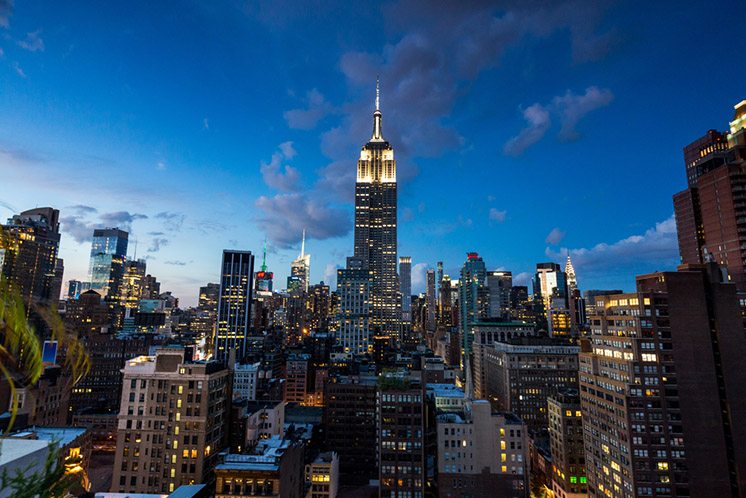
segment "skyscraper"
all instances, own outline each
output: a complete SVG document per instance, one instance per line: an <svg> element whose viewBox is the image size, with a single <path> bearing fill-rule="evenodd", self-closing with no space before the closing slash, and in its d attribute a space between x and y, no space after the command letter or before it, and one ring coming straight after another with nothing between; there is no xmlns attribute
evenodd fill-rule
<svg viewBox="0 0 746 498"><path fill-rule="evenodd" d="M347 268L337 270L337 292L339 296L339 310L337 318L338 327L337 336L338 343L342 346L344 352L355 355L368 353L372 347L369 329L370 307L370 277L364 261L359 258L349 257L347 261Z"/></svg>
<svg viewBox="0 0 746 498"><path fill-rule="evenodd" d="M59 211L52 208L38 208L25 211L8 220L8 224L2 227L2 232L7 236L7 243L0 247L0 270L9 283L29 302L55 302L60 298L61 282L57 283L55 271L58 263L57 256L60 238L59 229Z"/></svg>
<svg viewBox="0 0 746 498"><path fill-rule="evenodd" d="M113 301L118 300L123 280L128 243L128 232L116 228L94 229L93 238L90 255L90 288Z"/></svg>
<svg viewBox="0 0 746 498"><path fill-rule="evenodd" d="M379 107L379 94L377 86L376 105L372 137L362 148L357 165L357 176L355 198L355 216L354 255L365 261L371 276L371 312L370 325L373 332L382 336L397 337L401 320L397 268L397 196L396 165L393 148L382 136L382 115Z"/></svg>
<svg viewBox="0 0 746 498"><path fill-rule="evenodd" d="M406 323L411 323L412 319L411 308L411 257L407 256L401 256L399 259L399 273L400 283L401 305L401 311L402 321Z"/></svg>
<svg viewBox="0 0 746 498"><path fill-rule="evenodd" d="M590 344L580 355L580 391L585 439L585 453L589 497L684 496L743 496L746 487L746 407L742 401L746 397L742 363L746 353L741 296L715 263L704 265L681 265L676 272L660 272L637 277L637 292L596 297L594 316L590 317L591 329Z"/></svg>
<svg viewBox="0 0 746 498"><path fill-rule="evenodd" d="M462 338L462 344L463 366L466 367L466 360L472 352L471 348L473 337L471 330L472 325L485 315L485 309L488 303L487 289L485 288L486 274L486 267L482 258L475 252L467 253L467 260L462 267L459 285L460 323Z"/></svg>
<svg viewBox="0 0 746 498"><path fill-rule="evenodd" d="M426 296L427 314L426 331L434 331L436 326L436 295L435 270L429 269L426 273Z"/></svg>
<svg viewBox="0 0 746 498"><path fill-rule="evenodd" d="M250 332L251 319L250 314L252 298L254 267L254 257L250 251L224 250L222 259L220 297L218 303L218 314L217 321L214 358L218 361L225 363L229 358L229 350L236 350L236 361L242 361L246 353L246 342Z"/></svg>
<svg viewBox="0 0 746 498"><path fill-rule="evenodd" d="M287 290L292 291L297 286L296 282L300 284L300 287L303 293L307 293L310 279L310 254L305 254L305 230L303 230L301 249L301 253L291 264L291 274L288 278Z"/></svg>
<svg viewBox="0 0 746 498"><path fill-rule="evenodd" d="M693 264L714 261L727 267L731 279L738 285L740 290L746 290L746 233L743 229L743 221L746 217L746 205L743 201L746 185L746 99L735 106L735 117L730 123L730 133L709 130L705 135L684 148L684 154L688 188L673 197L680 252L682 263Z"/></svg>

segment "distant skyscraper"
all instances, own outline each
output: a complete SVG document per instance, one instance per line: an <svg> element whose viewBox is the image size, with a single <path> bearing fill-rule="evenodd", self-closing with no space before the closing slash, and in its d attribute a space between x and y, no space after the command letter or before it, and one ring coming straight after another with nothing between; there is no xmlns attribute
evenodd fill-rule
<svg viewBox="0 0 746 498"><path fill-rule="evenodd" d="M146 274L146 260L142 260L126 261L125 268L120 295L120 301L123 306L128 309L135 310L138 308L142 294L143 280Z"/></svg>
<svg viewBox="0 0 746 498"><path fill-rule="evenodd" d="M369 325L370 313L370 277L369 272L365 265L365 261L359 258L349 257L347 261L347 268L337 270L337 292L339 296L339 310L337 318L338 327L337 338L338 342L342 347L344 352L355 355L368 353L372 347Z"/></svg>
<svg viewBox="0 0 746 498"><path fill-rule="evenodd" d="M482 258L475 252L467 253L467 260L462 267L459 285L460 319L460 324L462 336L462 352L464 359L470 355L473 338L471 328L475 322L485 315L485 310L488 303L488 295L485 287L486 275L486 267Z"/></svg>
<svg viewBox="0 0 746 498"><path fill-rule="evenodd" d="M512 285L512 273L509 271L503 271L497 270L487 272L486 283L489 294L489 317L493 318L508 319L511 308L511 302L510 297Z"/></svg>
<svg viewBox="0 0 746 498"><path fill-rule="evenodd" d="M711 130L704 136L684 148L688 188L673 197L681 260L685 264L694 264L712 261L727 267L731 279L738 285L740 290L746 290L746 233L742 227L746 214L746 205L743 201L743 192L746 187L746 99L735 106L735 115L730 124L730 133Z"/></svg>
<svg viewBox="0 0 746 498"><path fill-rule="evenodd" d="M225 363L229 358L229 350L236 350L236 361L242 361L246 354L247 338L250 334L251 319L250 314L252 298L254 267L254 257L250 251L224 250L222 259L220 297L218 303L218 312L215 345L215 360Z"/></svg>
<svg viewBox="0 0 746 498"><path fill-rule="evenodd" d="M540 318L546 321L547 330L552 335L566 335L570 334L571 320L569 306L569 297L567 275L558 264L551 262L537 264L533 283L534 293L534 300L541 308Z"/></svg>
<svg viewBox="0 0 746 498"><path fill-rule="evenodd" d="M71 280L68 282L68 286L67 299L77 299L83 291L83 282L76 280Z"/></svg>
<svg viewBox="0 0 746 498"><path fill-rule="evenodd" d="M376 108L374 114L373 133L371 139L363 146L357 166L357 175L355 199L355 217L354 254L365 261L371 275L371 314L370 325L373 332L382 336L397 337L399 333L401 316L397 270L397 193L396 166L393 147L382 137L382 118L377 87Z"/></svg>
<svg viewBox="0 0 746 498"><path fill-rule="evenodd" d="M426 273L426 293L427 315L426 331L434 331L436 326L436 294L435 271L429 268Z"/></svg>
<svg viewBox="0 0 746 498"><path fill-rule="evenodd" d="M8 238L8 246L0 249L0 269L3 275L12 286L17 289L26 301L43 302L55 302L60 298L61 282L57 283L58 251L60 238L59 229L59 211L49 207L27 210L8 220L8 224L2 227L2 231Z"/></svg>
<svg viewBox="0 0 746 498"><path fill-rule="evenodd" d="M288 278L288 284L287 288L289 291L298 285L293 282L299 282L301 288L304 293L308 291L310 279L310 254L305 254L305 230L303 230L301 249L300 255L291 264L291 274ZM295 281L290 279L296 277Z"/></svg>
<svg viewBox="0 0 746 498"><path fill-rule="evenodd" d="M128 232L116 228L94 229L93 239L90 256L90 288L113 301L118 300L124 275L124 270L128 244Z"/></svg>
<svg viewBox="0 0 746 498"><path fill-rule="evenodd" d="M411 323L412 319L411 306L411 257L407 256L403 256L399 258L399 273L400 283L401 305L401 309L402 321L406 323Z"/></svg>
<svg viewBox="0 0 746 498"><path fill-rule="evenodd" d="M265 239L264 247L263 251L262 264L260 268L260 271L256 273L255 278L256 291L267 292L273 292L273 273L267 271L266 258L267 248Z"/></svg>

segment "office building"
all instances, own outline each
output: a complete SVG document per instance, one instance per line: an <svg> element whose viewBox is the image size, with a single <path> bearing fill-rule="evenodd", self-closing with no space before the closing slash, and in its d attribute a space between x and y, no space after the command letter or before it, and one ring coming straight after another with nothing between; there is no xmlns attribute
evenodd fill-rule
<svg viewBox="0 0 746 498"><path fill-rule="evenodd" d="M395 339L399 337L401 316L400 289L397 272L397 193L396 166L393 147L382 136L382 116L379 106L378 88L377 90L372 137L362 148L357 165L355 198L354 256L363 260L371 278L370 299L370 327L372 334Z"/></svg>
<svg viewBox="0 0 746 498"><path fill-rule="evenodd" d="M7 224L1 227L8 246L0 248L0 270L8 283L17 290L27 303L56 304L60 297L61 283L57 278L59 239L59 210L46 207L28 210L10 218Z"/></svg>
<svg viewBox="0 0 746 498"><path fill-rule="evenodd" d="M375 376L357 375L331 375L327 383L324 396L326 404L324 412L324 424L326 428L326 448L339 454L341 479L345 484L367 484L369 480L378 478L377 440L378 435L377 424L377 382Z"/></svg>
<svg viewBox="0 0 746 498"><path fill-rule="evenodd" d="M337 340L344 353L351 355L358 355L367 353L372 350L372 344L370 330L370 301L371 285L370 274L362 258L347 258L347 268L337 270L337 293L339 297L339 310L336 321L338 325Z"/></svg>
<svg viewBox="0 0 746 498"><path fill-rule="evenodd" d="M464 497L482 498L495 497L525 498L528 488L528 434L525 426L519 418L511 414L493 412L489 402L485 400L474 400L466 403L461 411L437 414L438 493L441 498Z"/></svg>
<svg viewBox="0 0 746 498"><path fill-rule="evenodd" d="M143 293L143 280L146 274L146 261L142 259L125 262L123 279L121 284L120 303L125 309L131 312L138 309L140 300Z"/></svg>
<svg viewBox="0 0 746 498"><path fill-rule="evenodd" d="M746 486L746 406L740 401L746 396L742 364L746 351L741 296L716 263L704 265L682 265L677 272L661 272L637 277L637 292L596 298L596 314L589 318L591 329L590 344L580 355L580 390L585 438L585 458L589 496L631 497L648 496L743 496Z"/></svg>
<svg viewBox="0 0 746 498"><path fill-rule="evenodd" d="M186 350L182 348L157 349L155 356L141 356L127 361L124 370L123 388L118 422L115 464L111 491L123 493L169 493L181 485L201 483L208 479L220 453L227 444L227 427L229 407L229 371L217 362L190 362Z"/></svg>
<svg viewBox="0 0 746 498"><path fill-rule="evenodd" d="M331 309L330 287L322 282L309 287L306 306L308 315L307 324L308 332L315 331L320 331L324 332L329 330Z"/></svg>
<svg viewBox="0 0 746 498"><path fill-rule="evenodd" d="M579 347L545 338L523 338L481 346L484 350L480 355L483 359L481 377L485 379L486 391L482 394L493 402L496 409L513 413L523 420L531 432L543 431L548 426L547 399L559 389L578 388L578 359Z"/></svg>
<svg viewBox="0 0 746 498"><path fill-rule="evenodd" d="M437 307L436 285L435 276L435 271L429 268L426 273L426 295L427 317L425 331L430 332L434 332L436 327Z"/></svg>
<svg viewBox="0 0 746 498"><path fill-rule="evenodd" d="M488 317L492 319L510 320L511 302L512 276L512 272L497 270L495 271L488 271L486 277L486 284L489 295L489 308Z"/></svg>
<svg viewBox="0 0 746 498"><path fill-rule="evenodd" d="M229 359L231 350L235 352L235 359L240 362L245 357L247 350L247 339L250 335L252 293L253 289L254 257L250 251L224 250L222 259L220 296L218 301L216 334L214 344L214 358L218 361L225 363Z"/></svg>
<svg viewBox="0 0 746 498"><path fill-rule="evenodd" d="M378 419L379 435L379 453L380 457L379 498L392 498L407 496L422 498L436 496L436 457L437 439L434 401L427 397L424 384L407 372L383 372L379 378L378 395L379 415Z"/></svg>
<svg viewBox="0 0 746 498"><path fill-rule="evenodd" d="M399 267L400 289L401 299L402 321L406 324L411 324L412 319L411 288L411 257L407 256L401 256L399 259Z"/></svg>
<svg viewBox="0 0 746 498"><path fill-rule="evenodd" d="M487 274L484 260L475 252L467 253L467 260L462 267L459 283L460 327L462 343L462 365L466 370L467 361L471 356L472 351L473 333L471 329L473 324L483 318L487 318L489 307L489 294L485 284Z"/></svg>
<svg viewBox="0 0 746 498"><path fill-rule="evenodd" d="M118 302L120 298L121 287L123 282L128 243L128 232L116 228L94 229L90 258L89 274L90 278L90 289L97 291L111 302Z"/></svg>
<svg viewBox="0 0 746 498"><path fill-rule="evenodd" d="M735 105L735 113L728 132L709 131L702 137L684 148L684 155L688 188L673 197L681 261L687 264L703 263L713 261L727 268L731 279L735 282L740 290L746 290L746 233L741 228L742 220L746 215L746 205L743 201L743 193L746 188L746 128L746 100Z"/></svg>
<svg viewBox="0 0 746 498"><path fill-rule="evenodd" d="M548 403L550 452L552 460L551 485L552 491L557 498L579 498L587 496L587 478L585 472L585 459L582 414L578 389L564 389L549 396Z"/></svg>
<svg viewBox="0 0 746 498"><path fill-rule="evenodd" d="M290 275L288 278L287 291L297 290L301 290L304 294L308 292L310 281L310 261L311 255L305 253L305 230L303 230L301 249L299 257L292 261Z"/></svg>

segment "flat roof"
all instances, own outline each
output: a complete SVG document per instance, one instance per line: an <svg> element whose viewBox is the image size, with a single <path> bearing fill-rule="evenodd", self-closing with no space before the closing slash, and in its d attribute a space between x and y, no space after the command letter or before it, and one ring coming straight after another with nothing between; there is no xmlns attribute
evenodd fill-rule
<svg viewBox="0 0 746 498"><path fill-rule="evenodd" d="M2 446L2 451L0 451L0 466L4 465L27 456L47 449L49 444L46 440L10 438L0 438Z"/></svg>

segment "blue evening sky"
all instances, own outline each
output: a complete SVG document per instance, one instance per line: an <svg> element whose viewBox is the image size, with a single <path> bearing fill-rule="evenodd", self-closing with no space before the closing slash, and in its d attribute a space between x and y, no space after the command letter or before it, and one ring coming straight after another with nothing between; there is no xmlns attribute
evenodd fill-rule
<svg viewBox="0 0 746 498"><path fill-rule="evenodd" d="M376 75L380 75L384 134L395 147L399 176L399 254L413 256L413 291L422 291L424 270L440 260L455 279L467 251L479 251L489 267L512 270L520 284L541 260L563 262L570 250L581 288L633 288L635 274L676 267L678 259L671 195L685 187L682 147L711 128L725 130L738 100L746 99L742 2L614 2L592 1L436 2L420 0L389 2L209 2L169 1L53 2L0 0L0 218L40 205L61 209L66 280L86 278L92 228L105 225L128 228L151 272L186 305L195 303L199 285L217 280L222 248L261 250L266 235L269 246L268 264L282 289L290 261L298 254L302 229L307 228L313 281L334 281L335 271L351 253L355 160L371 132Z"/></svg>

